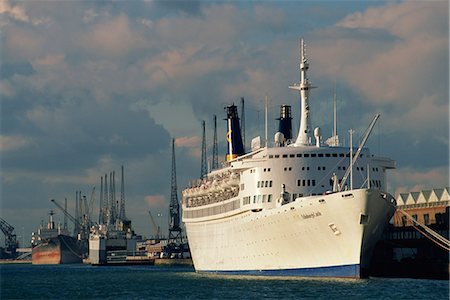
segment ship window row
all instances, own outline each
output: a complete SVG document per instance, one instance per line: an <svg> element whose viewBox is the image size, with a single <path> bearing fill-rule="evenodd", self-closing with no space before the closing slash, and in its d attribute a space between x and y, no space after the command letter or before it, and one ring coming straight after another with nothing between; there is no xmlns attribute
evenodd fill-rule
<svg viewBox="0 0 450 300"><path fill-rule="evenodd" d="M263 188L272 187L272 182L273 184L272 180L268 181L258 181L257 184L257 188Z"/></svg>
<svg viewBox="0 0 450 300"><path fill-rule="evenodd" d="M264 168L263 171L266 172L270 172L271 170L271 168Z"/></svg>
<svg viewBox="0 0 450 300"><path fill-rule="evenodd" d="M292 169L292 167L284 167L284 171L291 171Z"/></svg>
<svg viewBox="0 0 450 300"><path fill-rule="evenodd" d="M374 186L378 188L381 188L381 180L370 180L371 182L371 186Z"/></svg>
<svg viewBox="0 0 450 300"><path fill-rule="evenodd" d="M379 172L378 167L374 168L372 168L373 173L374 172L378 172L378 170Z"/></svg>
<svg viewBox="0 0 450 300"><path fill-rule="evenodd" d="M302 157L306 158L313 157L311 158L318 157L344 157L350 157L350 153L299 153L297 154L286 154L280 155L276 154L274 155L269 155L269 159L278 158L292 158L296 157L300 158ZM364 154L360 154L360 158L362 158Z"/></svg>
<svg viewBox="0 0 450 300"><path fill-rule="evenodd" d="M315 186L316 184L316 180L314 179L310 180L312 179L298 179L297 182L297 186Z"/></svg>
<svg viewBox="0 0 450 300"><path fill-rule="evenodd" d="M271 194L265 194L261 195L253 195L253 197L249 196L243 198L243 205L247 205L253 203L253 204L262 203L271 203L273 200L273 195Z"/></svg>
<svg viewBox="0 0 450 300"><path fill-rule="evenodd" d="M383 235L383 238L389 240L402 240L421 239L425 239L425 237L419 232L415 230L411 231L404 231L392 232L388 232Z"/></svg>
<svg viewBox="0 0 450 300"><path fill-rule="evenodd" d="M194 210L188 211L184 211L183 214L185 218L197 218L220 214L228 212L239 208L240 206L240 199L238 199L231 202L230 202L217 206Z"/></svg>
<svg viewBox="0 0 450 300"><path fill-rule="evenodd" d="M446 200L448 201L431 202L425 203L413 204L401 205L402 209L422 208L429 207L439 207L448 206L450 203L450 201Z"/></svg>
<svg viewBox="0 0 450 300"><path fill-rule="evenodd" d="M302 193L296 194L298 193L293 193L292 196L292 201L296 201L294 200L298 197L303 197L303 194Z"/></svg>

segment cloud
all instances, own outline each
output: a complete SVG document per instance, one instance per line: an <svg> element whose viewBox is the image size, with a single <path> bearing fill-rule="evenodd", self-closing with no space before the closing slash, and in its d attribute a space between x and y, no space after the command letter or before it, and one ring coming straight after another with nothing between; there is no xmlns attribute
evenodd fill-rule
<svg viewBox="0 0 450 300"><path fill-rule="evenodd" d="M146 195L144 199L150 208L155 208L155 207L159 208L164 207L167 205L166 199L164 195Z"/></svg>
<svg viewBox="0 0 450 300"><path fill-rule="evenodd" d="M395 187L395 191L394 194L397 195L401 193L405 193L413 191L429 190L430 189L448 187L450 182L448 181L449 175L449 171L448 167L435 167L437 168L426 169L426 170L411 168L401 168L394 171L389 175L389 179L393 180L388 184L392 187Z"/></svg>
<svg viewBox="0 0 450 300"><path fill-rule="evenodd" d="M194 148L198 148L201 144L201 140L199 136L193 136L189 137L180 137L175 139L175 145L178 147Z"/></svg>
<svg viewBox="0 0 450 300"><path fill-rule="evenodd" d="M48 67L58 65L64 62L65 56L66 55L62 53L58 53L56 54L49 54L41 58L39 58L35 60L35 64L41 65L42 66L46 66Z"/></svg>
<svg viewBox="0 0 450 300"><path fill-rule="evenodd" d="M10 136L0 135L0 152L11 151L19 149L23 147L24 147L31 142L28 138L20 136Z"/></svg>
<svg viewBox="0 0 450 300"><path fill-rule="evenodd" d="M98 12L91 8L91 9L86 10L83 15L83 22L85 23L89 23L95 19L95 18L99 16Z"/></svg>
<svg viewBox="0 0 450 300"><path fill-rule="evenodd" d="M29 17L24 8L20 5L19 4L14 6L10 4L8 0L0 0L0 14L5 14L16 20L18 20L24 22L29 22Z"/></svg>
<svg viewBox="0 0 450 300"><path fill-rule="evenodd" d="M83 33L80 38L81 46L89 52L89 53L103 56L107 55L118 56L124 55L136 48L144 47L149 47L149 43L140 35L130 27L128 16L124 14L120 14L120 15L108 18L97 23L88 31Z"/></svg>
<svg viewBox="0 0 450 300"><path fill-rule="evenodd" d="M36 26L50 23L51 22L50 18L45 18L47 17L42 18L30 17L30 15L27 11L23 5L19 4L13 5L7 0L0 0L0 15L2 14L6 15L13 20L21 22L28 23Z"/></svg>
<svg viewBox="0 0 450 300"><path fill-rule="evenodd" d="M440 2L399 2L370 8L363 12L356 12L347 16L331 27L317 31L317 40L308 48L315 74L338 81L339 85L348 87L352 94L338 94L338 98L346 100L342 104L344 113L352 110L380 112L382 116L383 127L385 134L392 134L406 142L412 140L420 144L432 139L436 149L448 148L448 79L449 50L448 37L448 3ZM352 102L357 105L350 106Z"/></svg>

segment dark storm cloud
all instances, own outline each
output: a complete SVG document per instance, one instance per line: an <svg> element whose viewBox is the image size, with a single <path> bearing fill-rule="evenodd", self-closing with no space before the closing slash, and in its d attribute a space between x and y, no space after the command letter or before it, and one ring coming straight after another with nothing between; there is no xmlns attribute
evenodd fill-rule
<svg viewBox="0 0 450 300"><path fill-rule="evenodd" d="M10 63L0 62L0 79L3 79L11 77L15 75L21 75L26 76L34 74L35 72L32 65L28 62L24 62Z"/></svg>
<svg viewBox="0 0 450 300"><path fill-rule="evenodd" d="M172 0L170 1L157 1L155 2L155 6L164 12L165 10L167 13L172 12L180 12L196 16L200 14L201 14L201 5L202 5L201 1L197 1L193 0L194 1L178 0Z"/></svg>
<svg viewBox="0 0 450 300"><path fill-rule="evenodd" d="M36 106L25 112L23 116L16 121L14 131L21 129L21 135L30 137L31 141L28 146L16 151L5 152L3 166L6 170L10 168L38 171L54 170L80 170L95 164L99 157L107 154L115 157L139 159L149 154L156 153L165 148L169 139L168 132L151 120L146 112L132 111L125 102L97 103L86 95L87 99L79 99L73 103L68 104L62 103L57 106Z"/></svg>

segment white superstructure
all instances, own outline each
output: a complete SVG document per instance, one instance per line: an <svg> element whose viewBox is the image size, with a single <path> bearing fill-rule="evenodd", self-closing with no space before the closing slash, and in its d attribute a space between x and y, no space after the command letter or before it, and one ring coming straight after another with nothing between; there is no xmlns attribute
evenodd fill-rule
<svg viewBox="0 0 450 300"><path fill-rule="evenodd" d="M372 251L395 209L395 200L386 191L386 170L395 168L395 162L391 159L372 156L367 148L351 148L323 144L319 128L314 129L315 142L311 138L310 109L308 99L311 86L306 75L309 66L302 40L300 62L300 83L290 87L299 91L301 98L301 117L300 130L294 143L286 139L283 133L275 134L275 147L254 148L251 153L239 156L233 155L232 138L228 138L230 145L229 160L222 169L211 171L205 178L196 181L188 188L183 191L183 220L185 224L194 266L197 271L252 274L351 277L363 277L368 267ZM230 118L228 136L232 135ZM371 124L371 129L378 117Z"/></svg>

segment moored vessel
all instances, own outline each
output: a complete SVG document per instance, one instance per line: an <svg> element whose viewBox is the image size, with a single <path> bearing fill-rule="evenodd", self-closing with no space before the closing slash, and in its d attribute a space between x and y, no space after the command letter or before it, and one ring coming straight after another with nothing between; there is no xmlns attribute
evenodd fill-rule
<svg viewBox="0 0 450 300"><path fill-rule="evenodd" d="M67 264L82 263L82 256L76 241L73 237L65 235L58 235L58 236L47 239L33 248L32 251L32 264Z"/></svg>
<svg viewBox="0 0 450 300"><path fill-rule="evenodd" d="M69 235L69 233L66 227L61 228L60 223L56 228L53 218L54 214L52 210L49 215L49 221L46 227L40 226L36 236L33 232L32 243L32 264L65 264L82 263L82 254L76 239Z"/></svg>
<svg viewBox="0 0 450 300"><path fill-rule="evenodd" d="M228 153L223 167L212 171L183 191L183 216L193 261L196 271L232 274L287 275L360 278L366 276L373 250L395 209L395 199L386 192L386 170L395 168L395 161L389 158L373 156L364 145L379 116L375 116L358 147L352 147L351 138L349 148L341 146L335 129L333 136L324 142L319 128L312 130L310 118L309 92L312 87L306 75L309 67L304 44L302 40L300 56L300 83L289 87L300 92L301 104L300 128L297 138L293 140L290 107L285 105L281 106L279 131L275 135L273 145L269 145L266 133L265 146L261 146L260 137L253 139L251 152L245 153L240 131L239 119L236 106L227 106L227 131Z"/></svg>

